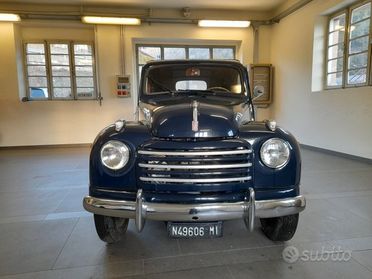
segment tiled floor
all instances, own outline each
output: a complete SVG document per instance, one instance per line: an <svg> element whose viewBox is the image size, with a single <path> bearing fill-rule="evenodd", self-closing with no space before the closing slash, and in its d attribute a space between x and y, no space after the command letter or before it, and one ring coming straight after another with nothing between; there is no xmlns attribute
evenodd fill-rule
<svg viewBox="0 0 372 279"><path fill-rule="evenodd" d="M82 210L81 199L87 193L88 175L88 148L57 148L34 150L0 150L0 278L185 278L300 278L372 278L372 165L307 150L303 150L302 192L309 198L306 211L301 214L299 228L294 238L286 244L271 242L262 235L258 223L255 232L251 234L246 230L242 221L225 222L224 238L205 240L176 240L168 238L163 222L147 222L143 232L139 235L132 224L123 242L109 247L97 238L91 215ZM282 257L283 248L289 245L297 247L301 253L306 252L322 255L336 248L351 251L351 260L340 262L332 260L324 261L307 260L303 258L292 264L285 263Z"/></svg>

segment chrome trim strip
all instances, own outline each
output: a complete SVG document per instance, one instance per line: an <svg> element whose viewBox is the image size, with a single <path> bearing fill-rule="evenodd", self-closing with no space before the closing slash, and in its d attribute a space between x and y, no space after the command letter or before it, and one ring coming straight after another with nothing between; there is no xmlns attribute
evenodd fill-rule
<svg viewBox="0 0 372 279"><path fill-rule="evenodd" d="M250 189L249 195L249 199L233 203L216 203L194 204L175 204L146 202L140 189L137 193L137 201L111 200L86 196L83 201L83 205L86 210L92 213L102 215L116 217L136 219L136 223L137 229L142 230L146 219L164 221L194 222L231 220L236 219L242 219L247 217L247 209L251 208L248 214L250 214L249 227L254 227L254 217L263 218L268 218L277 217L295 214L304 210L306 206L306 200L304 196L298 196L289 198L270 200L255 200L252 195L253 189Z"/></svg>
<svg viewBox="0 0 372 279"><path fill-rule="evenodd" d="M238 150L218 151L190 151L176 152L168 151L170 152L159 151L139 150L138 149L138 154L146 155L167 156L210 156L225 155L244 154L248 154L252 153L252 149L244 149L242 150Z"/></svg>
<svg viewBox="0 0 372 279"><path fill-rule="evenodd" d="M136 196L136 202L135 221L136 227L139 232L141 232L143 228L145 223L145 219L146 209L144 206L144 200L142 192L142 189L139 189Z"/></svg>
<svg viewBox="0 0 372 279"><path fill-rule="evenodd" d="M293 198L282 199L262 200L256 201L255 204L256 216L263 218L268 218L277 217L295 214L301 212L306 206L306 201L305 197L301 195ZM302 209L297 211L293 209Z"/></svg>
<svg viewBox="0 0 372 279"><path fill-rule="evenodd" d="M198 107L199 103L195 100L192 102L193 112L192 129L192 131L197 132L198 132L199 128L198 115Z"/></svg>
<svg viewBox="0 0 372 279"><path fill-rule="evenodd" d="M250 195L249 196L249 201L248 216L248 220L246 219L244 220L246 225L249 230L249 231L253 232L254 230L254 219L256 214L255 211L256 202L255 197L255 193L253 189L253 188L250 187L249 190Z"/></svg>
<svg viewBox="0 0 372 279"><path fill-rule="evenodd" d="M132 192L117 190L112 190L108 189L96 188L97 191L104 192L113 193L128 194L135 194Z"/></svg>
<svg viewBox="0 0 372 279"><path fill-rule="evenodd" d="M251 167L253 163L235 164L231 164L211 165L171 165L155 164L151 164L139 163L138 166L142 168L166 169L223 169L238 168Z"/></svg>
<svg viewBox="0 0 372 279"><path fill-rule="evenodd" d="M86 210L92 213L108 216L117 217L122 217L134 219L135 218L136 204L134 201L118 200L102 199L89 196L86 196L83 201L83 205Z"/></svg>
<svg viewBox="0 0 372 279"><path fill-rule="evenodd" d="M250 176L245 176L243 177L223 178L210 178L184 179L172 178L152 177L140 177L138 178L142 181L151 182L168 182L173 183L171 182L180 183L209 183L230 182L234 182L239 181L250 180L253 178Z"/></svg>

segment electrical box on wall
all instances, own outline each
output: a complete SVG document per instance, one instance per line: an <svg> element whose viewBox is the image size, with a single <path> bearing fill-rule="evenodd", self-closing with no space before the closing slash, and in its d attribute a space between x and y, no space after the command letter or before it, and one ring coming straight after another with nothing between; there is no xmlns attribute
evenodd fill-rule
<svg viewBox="0 0 372 279"><path fill-rule="evenodd" d="M267 106L272 103L273 85L272 87L273 81L273 66L270 64L250 64L249 67L250 80L250 84L252 91L257 86L262 86L264 90L263 94L259 97L254 100L253 103L260 106Z"/></svg>
<svg viewBox="0 0 372 279"><path fill-rule="evenodd" d="M131 95L131 91L130 76L128 75L125 75L121 76L117 76L117 89L116 91L117 97L130 97Z"/></svg>

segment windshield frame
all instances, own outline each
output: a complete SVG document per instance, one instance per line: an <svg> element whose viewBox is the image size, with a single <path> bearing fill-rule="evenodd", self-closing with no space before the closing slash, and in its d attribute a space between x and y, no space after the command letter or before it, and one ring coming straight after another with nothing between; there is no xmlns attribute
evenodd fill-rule
<svg viewBox="0 0 372 279"><path fill-rule="evenodd" d="M153 94L147 94L144 90L146 86L145 84L146 78L145 78L150 68L158 66L186 65L189 67L214 66L230 67L238 71L241 81L242 89L243 89L241 93L225 92L216 91L216 95L221 97L225 97L229 100L241 100L241 103L251 101L250 90L247 71L242 64L236 61L222 60L221 61L217 60L168 60L166 61L156 61L147 63L143 68L141 72L141 77L140 81L139 94L138 102L150 103L159 96L163 96L168 94L172 96L179 93L183 94L186 96L189 94L184 94L184 92L192 92L196 95L195 93L199 92L204 95L209 93L208 91L198 90L184 90L180 91L172 90L169 91L165 90L162 92L157 92Z"/></svg>

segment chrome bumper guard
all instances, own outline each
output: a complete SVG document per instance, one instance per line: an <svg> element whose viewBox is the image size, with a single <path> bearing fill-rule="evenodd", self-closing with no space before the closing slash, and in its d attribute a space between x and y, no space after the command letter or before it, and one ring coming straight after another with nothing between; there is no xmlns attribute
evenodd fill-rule
<svg viewBox="0 0 372 279"><path fill-rule="evenodd" d="M255 217L264 218L279 217L298 213L305 209L306 203L305 196L298 196L290 198L266 200L255 200L255 192L251 187L244 201L232 203L216 203L194 204L181 204L157 203L145 202L142 190L137 191L136 201L112 200L98 198L86 196L83 201L83 205L86 210L92 213L107 216L135 219L136 226L139 232L142 231L146 219L164 221L195 222L205 222L220 221L238 219L244 219L246 225L249 230L253 231Z"/></svg>

